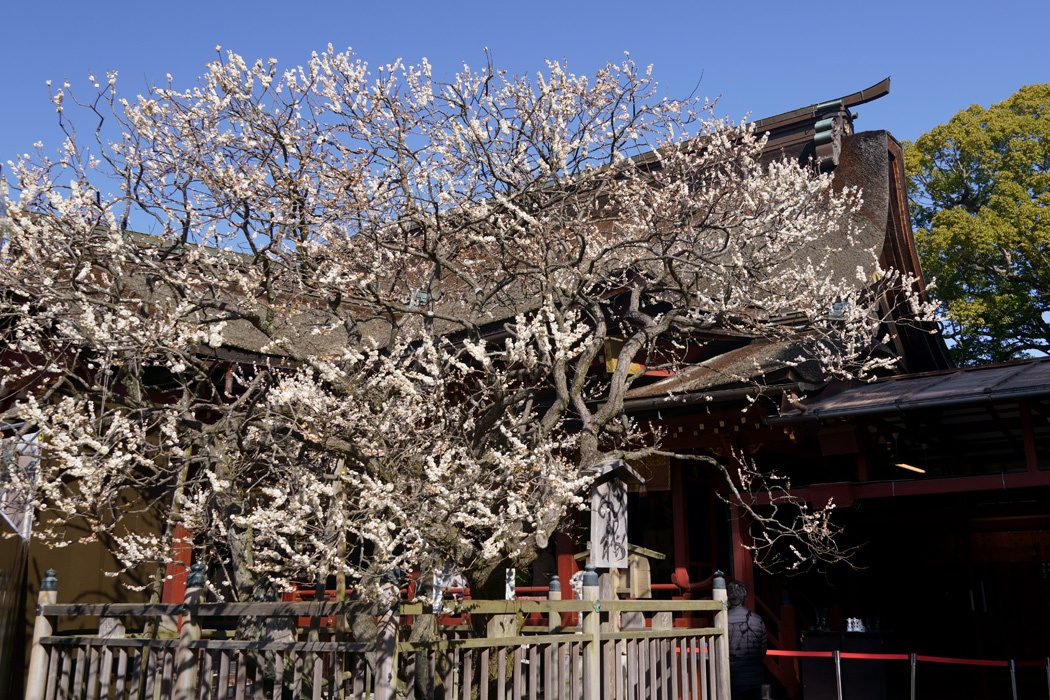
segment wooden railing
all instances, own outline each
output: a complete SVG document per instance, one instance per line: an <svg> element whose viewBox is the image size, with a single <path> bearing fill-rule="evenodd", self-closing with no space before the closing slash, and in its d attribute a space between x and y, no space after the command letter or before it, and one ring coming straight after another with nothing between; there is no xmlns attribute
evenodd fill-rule
<svg viewBox="0 0 1050 700"><path fill-rule="evenodd" d="M200 586L188 586L185 604L59 605L53 577L43 581L27 679L26 700L301 700L391 700L395 697L498 700L583 700L614 699L729 700L728 653L724 588L715 590L715 601L598 600L598 580L593 570L586 575L583 600L562 601L555 584L548 600L505 601L445 600L436 618L438 631L425 641L408 641L416 616L434 614L429 604L403 603L390 610L359 602L206 603ZM355 640L345 624L322 628L321 618L355 616L376 630L371 639ZM57 631L63 618L97 618L97 634L61 634ZM158 638L156 621L176 621L178 637ZM254 640L238 638L237 630L246 628L255 623ZM575 618L579 625L562 625Z"/></svg>

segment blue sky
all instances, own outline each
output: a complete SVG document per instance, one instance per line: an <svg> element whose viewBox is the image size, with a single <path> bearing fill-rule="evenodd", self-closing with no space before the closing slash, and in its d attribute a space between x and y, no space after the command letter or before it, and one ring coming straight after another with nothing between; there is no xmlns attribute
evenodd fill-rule
<svg viewBox="0 0 1050 700"><path fill-rule="evenodd" d="M462 62L480 65L487 46L498 66L514 73L536 72L546 58L567 59L572 72L587 74L628 50L639 63L654 63L654 75L670 96L688 95L699 82L698 95L722 98L718 111L737 120L749 111L756 119L847 94L893 76L891 94L859 109L858 130L886 128L902 139L912 139L970 104L1001 101L1023 84L1050 81L1050 0L855 3L761 2L742 3L650 0L593 2L537 0L527 3L438 0L328 3L185 1L173 2L5 2L0 20L4 28L0 56L0 163L42 141L49 150L59 143L54 110L48 101L45 81L67 79L85 89L88 71L119 70L121 92L134 94L171 72L178 87L192 83L219 43L249 58L276 56L282 66L298 65L330 42L338 49L353 48L360 58L376 64L400 57L413 62L427 56L438 74L455 72Z"/></svg>

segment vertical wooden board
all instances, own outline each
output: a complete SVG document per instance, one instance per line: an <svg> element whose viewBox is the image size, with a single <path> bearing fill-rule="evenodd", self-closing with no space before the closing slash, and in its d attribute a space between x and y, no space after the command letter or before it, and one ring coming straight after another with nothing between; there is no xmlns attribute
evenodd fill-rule
<svg viewBox="0 0 1050 700"><path fill-rule="evenodd" d="M62 648L60 651L60 667L58 683L57 700L69 700L72 668L72 661L73 651L68 648Z"/></svg>
<svg viewBox="0 0 1050 700"><path fill-rule="evenodd" d="M632 639L627 641L627 672L626 695L627 700L638 700L637 654L636 653L637 641Z"/></svg>
<svg viewBox="0 0 1050 700"><path fill-rule="evenodd" d="M113 683L112 677L113 673L113 650L107 646L102 648L101 657L101 661L99 677L99 700L111 700Z"/></svg>
<svg viewBox="0 0 1050 700"><path fill-rule="evenodd" d="M554 680L551 676L554 670L554 666L552 662L554 651L553 644L543 644L543 694L544 700L548 700L556 696L552 695L554 686Z"/></svg>
<svg viewBox="0 0 1050 700"><path fill-rule="evenodd" d="M698 667L696 662L698 653L700 652L697 642L698 638L690 638L688 641L688 653L686 657L687 671L689 674L691 683L690 688L691 696L697 700L702 697L700 686L700 678L698 672Z"/></svg>
<svg viewBox="0 0 1050 700"><path fill-rule="evenodd" d="M522 700L523 689L522 686L522 664L523 666L522 649L520 646L515 646L513 653L513 657L512 661L513 665L513 700Z"/></svg>
<svg viewBox="0 0 1050 700"><path fill-rule="evenodd" d="M426 654L427 662L426 691L426 700L435 700L435 682L437 670L437 654L436 650L428 650Z"/></svg>
<svg viewBox="0 0 1050 700"><path fill-rule="evenodd" d="M490 652L487 647L481 651L479 674L480 675L479 688L480 700L488 700L489 696L490 656Z"/></svg>
<svg viewBox="0 0 1050 700"><path fill-rule="evenodd" d="M683 637L680 642L681 650L680 660L682 671L682 696L683 700L695 699L695 682L691 675L689 657L690 659L691 638Z"/></svg>
<svg viewBox="0 0 1050 700"><path fill-rule="evenodd" d="M666 640L660 640L658 644L659 663L661 680L661 686L662 700L670 700L671 696L670 675L670 664L669 660L670 654L670 643Z"/></svg>
<svg viewBox="0 0 1050 700"><path fill-rule="evenodd" d="M251 656L252 665L254 666L254 672L252 686L252 700L264 700L264 675L265 659L264 652L259 651Z"/></svg>
<svg viewBox="0 0 1050 700"><path fill-rule="evenodd" d="M668 640L669 649L668 656L668 673L671 683L671 698L678 700L680 697L679 689L678 664L678 647L679 639L673 637Z"/></svg>
<svg viewBox="0 0 1050 700"><path fill-rule="evenodd" d="M162 667L161 685L161 698L167 698L172 697L174 686L174 664L175 650L165 649L163 653L163 663L159 665Z"/></svg>
<svg viewBox="0 0 1050 700"><path fill-rule="evenodd" d="M556 644L550 645L550 659L549 674L550 685L544 697L553 700L561 700L563 693L562 687L564 682L562 671L562 645Z"/></svg>
<svg viewBox="0 0 1050 700"><path fill-rule="evenodd" d="M535 644L529 648L529 673L528 694L529 700L538 700L540 693L540 656L539 649Z"/></svg>
<svg viewBox="0 0 1050 700"><path fill-rule="evenodd" d="M706 652L706 646L707 638L703 638L700 642L699 651L700 663L699 667L700 679L699 683L701 690L701 700L707 700L710 698L709 677L709 656Z"/></svg>
<svg viewBox="0 0 1050 700"><path fill-rule="evenodd" d="M84 695L84 686L87 663L87 648L77 648L73 684L71 690L73 700L80 700Z"/></svg>
<svg viewBox="0 0 1050 700"><path fill-rule="evenodd" d="M647 652L648 644L645 639L639 641L637 646L638 660L638 667L639 693L641 697L648 699L653 698L652 694L651 671Z"/></svg>
<svg viewBox="0 0 1050 700"><path fill-rule="evenodd" d="M443 655L444 661L444 694L445 700L456 700L456 695L454 686L455 666L455 652L451 649L447 649Z"/></svg>
<svg viewBox="0 0 1050 700"><path fill-rule="evenodd" d="M656 666L652 653L652 640L648 639L643 639L638 641L638 653L645 659L647 680L645 686L650 689L646 698L656 699L656 690L659 680L656 674Z"/></svg>
<svg viewBox="0 0 1050 700"><path fill-rule="evenodd" d="M719 639L711 637L707 639L708 661L709 687L709 695L713 700L719 697L720 677L722 671L719 664L718 657L718 649ZM728 678L726 681L726 687L728 687Z"/></svg>
<svg viewBox="0 0 1050 700"><path fill-rule="evenodd" d="M198 696L198 700L211 700L212 694L213 680L216 652L214 651L205 649L201 657L201 663Z"/></svg>
<svg viewBox="0 0 1050 700"><path fill-rule="evenodd" d="M234 695L235 700L245 700L247 680L247 659L244 651L237 651L235 658L236 663Z"/></svg>
<svg viewBox="0 0 1050 700"><path fill-rule="evenodd" d="M691 660L693 639L688 637L683 639L683 651L681 660L683 666L682 670L683 682L683 698L687 697L697 699L696 689L697 687L696 678L693 676Z"/></svg>
<svg viewBox="0 0 1050 700"><path fill-rule="evenodd" d="M366 661L363 653L356 653L353 657L353 672L351 696L352 700L364 700L364 695L366 687L365 683Z"/></svg>
<svg viewBox="0 0 1050 700"><path fill-rule="evenodd" d="M719 671L717 662L716 643L715 638L706 638L706 645L707 649L708 691L709 697L713 699L718 697L718 675Z"/></svg>
<svg viewBox="0 0 1050 700"><path fill-rule="evenodd" d="M664 670L666 697L669 698L677 699L677 685L672 686L675 671L674 658L674 649L675 643L673 639L666 639L663 641L664 649Z"/></svg>
<svg viewBox="0 0 1050 700"><path fill-rule="evenodd" d="M122 647L117 650L116 675L114 689L114 700L124 700L127 683L128 661L128 650Z"/></svg>
<svg viewBox="0 0 1050 700"><path fill-rule="evenodd" d="M614 646L612 642L607 640L601 644L599 659L600 667L598 677L599 675L601 685L599 692L601 698L610 698L614 695L612 672Z"/></svg>
<svg viewBox="0 0 1050 700"><path fill-rule="evenodd" d="M285 657L288 655L284 652L275 652L273 655L273 660L274 676L272 692L271 696L273 700L282 700L285 675Z"/></svg>
<svg viewBox="0 0 1050 700"><path fill-rule="evenodd" d="M564 649L566 645L560 644L551 645L551 680L552 684L550 698L553 700L562 700L565 694L564 687L566 676L563 670L563 663Z"/></svg>
<svg viewBox="0 0 1050 700"><path fill-rule="evenodd" d="M463 700L472 700L473 661L474 654L474 650L465 650L463 653L463 664L462 683L463 691L462 696Z"/></svg>
<svg viewBox="0 0 1050 700"><path fill-rule="evenodd" d="M654 686L653 699L667 700L667 695L665 689L664 648L662 639L652 639L650 647L651 666L653 673L653 680Z"/></svg>
<svg viewBox="0 0 1050 700"><path fill-rule="evenodd" d="M572 690L571 697L575 700L581 700L583 693L583 685L582 681L583 671L583 647L582 643L572 643L572 666L571 670Z"/></svg>
<svg viewBox="0 0 1050 700"><path fill-rule="evenodd" d="M695 696L698 700L703 697L703 692L701 688L703 684L699 675L699 666L703 664L703 658L697 659L702 653L700 650L700 644L703 640L694 636L689 643L689 647L690 673L693 679L693 683L696 687Z"/></svg>
<svg viewBox="0 0 1050 700"><path fill-rule="evenodd" d="M497 700L506 700L506 687L507 679L506 670L507 652L505 646L498 649L497 658Z"/></svg>
<svg viewBox="0 0 1050 700"><path fill-rule="evenodd" d="M144 650L141 648L130 652L129 669L128 700L138 700L142 673L142 669Z"/></svg>
<svg viewBox="0 0 1050 700"><path fill-rule="evenodd" d="M57 647L52 646L49 652L49 657L46 683L44 696L45 700L54 700L57 689L60 666L60 655Z"/></svg>
<svg viewBox="0 0 1050 700"><path fill-rule="evenodd" d="M411 689L409 692L415 693L417 659L418 653L414 652L410 652L406 653L407 659L405 666L406 688Z"/></svg>
<svg viewBox="0 0 1050 700"><path fill-rule="evenodd" d="M322 654L314 654L313 675L312 700L321 700L324 676L324 662Z"/></svg>
<svg viewBox="0 0 1050 700"><path fill-rule="evenodd" d="M219 650L219 671L216 684L217 690L216 696L217 700L225 700L228 696L228 690L230 675L231 652L227 650Z"/></svg>
<svg viewBox="0 0 1050 700"><path fill-rule="evenodd" d="M349 693L348 689L347 672L348 668L347 657L344 652L332 652L333 668L333 689L330 695L330 700L343 700Z"/></svg>
<svg viewBox="0 0 1050 700"><path fill-rule="evenodd" d="M95 647L90 647L88 651L88 663L87 682L85 694L85 700L96 700L99 681L100 661L100 651Z"/></svg>
<svg viewBox="0 0 1050 700"><path fill-rule="evenodd" d="M293 674L292 685L292 694L293 700L301 700L302 696L303 688L304 660L304 655L300 652L294 652ZM223 694L222 699L224 700L226 696Z"/></svg>
<svg viewBox="0 0 1050 700"><path fill-rule="evenodd" d="M622 639L616 642L616 700L624 700L627 696L626 673L627 675L627 642Z"/></svg>

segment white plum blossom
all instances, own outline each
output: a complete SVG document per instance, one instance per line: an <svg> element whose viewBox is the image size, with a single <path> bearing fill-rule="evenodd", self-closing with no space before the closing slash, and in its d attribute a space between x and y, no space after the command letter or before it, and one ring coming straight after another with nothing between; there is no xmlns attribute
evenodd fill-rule
<svg viewBox="0 0 1050 700"><path fill-rule="evenodd" d="M69 138L55 157L22 156L0 178L0 396L3 422L40 434L41 475L31 488L48 542L65 543L69 517L110 539L124 567L170 562L176 524L189 530L196 553L237 597L332 575L373 596L384 573L438 572L449 560L480 586L501 576L499 565L526 563L586 490L585 470L610 457L639 458L659 449L658 437L624 415L624 398L650 368L678 372L703 339L721 334L748 340L794 342L829 375L865 377L893 360L873 352L891 300L924 319L932 310L917 297L915 281L871 262L843 271L835 259L853 246L861 192L835 189L832 176L795 162L768 160L754 128L711 117L706 102L661 99L649 71L626 59L588 78L555 61L533 79L466 67L445 81L400 60L378 69L330 46L301 67L278 71L276 60L250 62L220 48L197 85L179 89L171 78L135 97L119 96L113 72L83 99L66 83L52 95ZM106 113L103 129L69 127L77 104L88 121ZM143 536L135 522L159 519L162 531Z"/></svg>

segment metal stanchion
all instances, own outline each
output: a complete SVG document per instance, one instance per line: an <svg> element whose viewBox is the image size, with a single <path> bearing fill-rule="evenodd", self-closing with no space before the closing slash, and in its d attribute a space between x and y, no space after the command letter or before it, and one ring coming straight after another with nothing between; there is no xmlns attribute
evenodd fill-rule
<svg viewBox="0 0 1050 700"><path fill-rule="evenodd" d="M910 696L911 700L916 700L916 686L917 664L917 653L910 653L909 657L911 673L910 678Z"/></svg>
<svg viewBox="0 0 1050 700"><path fill-rule="evenodd" d="M1015 662L1012 658L1009 662L1009 667L1011 683L1012 697L1013 700L1017 700L1018 696L1017 692L1016 671L1016 666Z"/></svg>
<svg viewBox="0 0 1050 700"><path fill-rule="evenodd" d="M835 666L836 690L836 694L837 700L843 700L840 651L835 649L832 653Z"/></svg>

